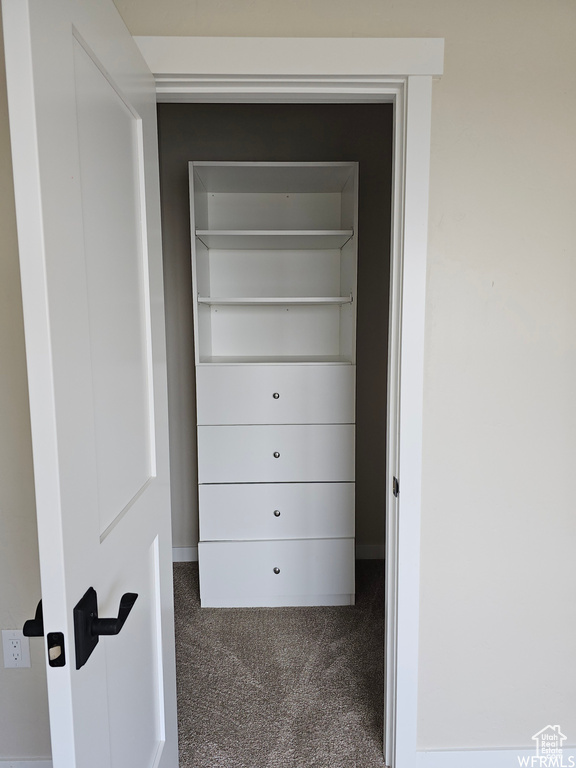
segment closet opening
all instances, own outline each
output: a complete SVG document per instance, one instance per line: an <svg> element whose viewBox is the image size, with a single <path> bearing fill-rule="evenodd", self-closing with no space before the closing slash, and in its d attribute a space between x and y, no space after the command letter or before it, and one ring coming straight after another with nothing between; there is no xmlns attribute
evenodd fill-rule
<svg viewBox="0 0 576 768"><path fill-rule="evenodd" d="M176 561L196 561L199 541L189 162L231 163L358 163L356 401L355 401L355 555L358 617L366 622L366 636L382 636L382 648L370 651L370 641L363 647L355 618L345 621L330 635L332 613L350 608L309 607L302 613L289 615L293 608L258 608L253 616L243 614L238 625L232 624L230 609L198 609L194 602L194 615L209 621L216 634L206 641L217 645L206 670L197 679L206 689L222 666L243 683L244 695L230 688L237 700L219 725L220 709L210 710L215 699L199 690L194 712L186 713L180 704L180 721L193 719L203 710L217 733L220 725L226 737L219 741L216 735L194 745L194 766L213 765L217 755L228 756L229 740L251 739L246 733L253 719L254 739L281 720L284 723L280 736L273 734L262 765L269 765L273 750L278 764L292 764L278 750L296 750L295 759L314 764L306 739L318 745L320 732L336 729L326 743L349 742L351 751L339 758L330 746L328 764L347 766L353 757L367 768L381 759L383 690L366 692L372 682L349 668L348 656L334 655L320 672L312 667L318 641L345 646L357 632L355 654L372 679L384 663L383 633L369 629L377 614L384 618L383 566L386 499L386 388L387 390L392 161L393 156L393 104L158 104L172 494L173 541ZM360 753L352 740L346 742L345 724L371 719L371 727L380 731L379 752ZM341 706L324 685L337 667L339 677L330 684L349 686L359 710L336 713L330 706ZM184 645L203 645L196 630L185 625L186 606L177 603L177 634ZM194 565L180 568L186 582L180 601L198 600L188 577ZM183 657L193 666L192 655L180 656L179 689L187 671L182 668ZM285 710L271 701L285 694ZM308 631L312 640L307 648L300 633ZM319 716L313 702L322 703L326 716ZM292 712L293 724L286 729L286 711ZM262 709L254 710L254 701L261 701ZM311 688L302 687L308 674ZM244 660L241 648L251 651Z"/></svg>

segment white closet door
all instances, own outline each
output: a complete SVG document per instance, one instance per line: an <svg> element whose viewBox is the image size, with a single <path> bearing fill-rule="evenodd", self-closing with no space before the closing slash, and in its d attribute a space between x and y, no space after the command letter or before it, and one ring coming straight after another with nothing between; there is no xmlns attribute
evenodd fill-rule
<svg viewBox="0 0 576 768"><path fill-rule="evenodd" d="M53 768L177 768L177 750L164 324L154 81L111 0L3 0L3 10L31 414L44 621L46 645ZM136 592L137 598L118 636L100 637L90 656L82 659L75 648L74 609L91 586L95 591L98 617L116 618L122 595Z"/></svg>

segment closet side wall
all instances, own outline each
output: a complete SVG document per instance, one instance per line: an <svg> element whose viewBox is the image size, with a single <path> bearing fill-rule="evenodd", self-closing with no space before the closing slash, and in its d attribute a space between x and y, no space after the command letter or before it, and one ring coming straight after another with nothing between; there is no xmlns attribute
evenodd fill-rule
<svg viewBox="0 0 576 768"><path fill-rule="evenodd" d="M392 123L392 105L276 105L160 104L158 108L166 305L171 467L172 471L173 545L177 548L197 547L198 535L195 416L188 182L188 161L193 160L266 161L359 161L359 236L357 382L356 539L360 556L384 555L386 392Z"/></svg>

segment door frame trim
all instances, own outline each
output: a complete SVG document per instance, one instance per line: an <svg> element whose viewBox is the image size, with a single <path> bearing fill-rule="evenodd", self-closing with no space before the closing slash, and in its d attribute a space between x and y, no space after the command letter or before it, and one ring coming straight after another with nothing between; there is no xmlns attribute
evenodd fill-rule
<svg viewBox="0 0 576 768"><path fill-rule="evenodd" d="M387 572L386 629L385 750L386 764L392 768L415 768L417 757L417 725L419 590L425 299L430 159L432 78L443 74L444 39L320 38L250 38L138 37L134 38L155 78L158 102L233 103L392 103L394 107L394 138L388 382L388 409L386 486ZM392 477L401 479L401 496L395 497L392 492Z"/></svg>

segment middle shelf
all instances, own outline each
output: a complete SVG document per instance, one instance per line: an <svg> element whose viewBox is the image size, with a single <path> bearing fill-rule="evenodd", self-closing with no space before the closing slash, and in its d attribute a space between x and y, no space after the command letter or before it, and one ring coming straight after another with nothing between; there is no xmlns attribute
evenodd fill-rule
<svg viewBox="0 0 576 768"><path fill-rule="evenodd" d="M241 306L265 306L288 305L341 305L348 304L353 302L353 297L351 293L349 296L341 296L333 297L329 296L311 297L306 296L304 297L206 297L198 296L198 303L212 305Z"/></svg>

